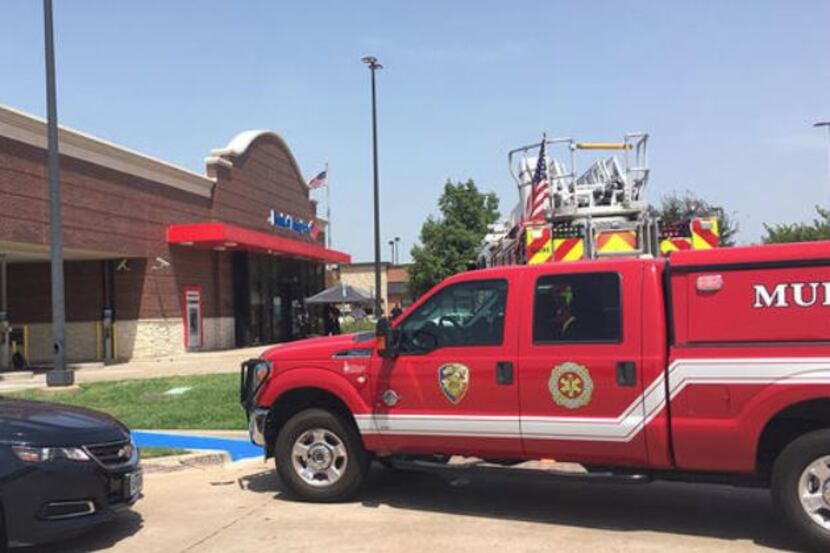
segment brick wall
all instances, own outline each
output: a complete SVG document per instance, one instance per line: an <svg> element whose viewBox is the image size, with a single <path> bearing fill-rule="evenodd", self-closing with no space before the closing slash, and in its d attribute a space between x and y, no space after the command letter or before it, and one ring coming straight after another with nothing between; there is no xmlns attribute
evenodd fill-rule
<svg viewBox="0 0 830 553"><path fill-rule="evenodd" d="M201 286L205 324L205 348L232 347L234 331L231 253L181 246L168 246L165 233L168 225L219 221L306 241L312 239L284 229L275 229L266 221L271 208L308 220L315 218L315 208L296 162L284 143L272 135L264 135L254 141L245 154L233 159L233 167L210 166L208 174L217 180L212 199L64 155L60 156L64 247L78 256L108 258L117 266L122 258L128 260L125 269L112 272L114 307L123 355L135 356L175 354L182 347L182 288L187 285ZM46 251L49 241L49 210L45 150L0 136L0 252L4 242L32 245ZM69 261L65 264L67 317L69 323L89 323L70 338L77 343L78 351L67 334L67 346L71 354L90 355L89 331L101 318L104 305L104 261ZM9 266L9 311L11 323L31 325L39 347L52 347L45 325L51 320L50 279L48 262L13 264ZM169 267L156 261L157 257L169 262Z"/></svg>
<svg viewBox="0 0 830 553"><path fill-rule="evenodd" d="M340 268L340 279L347 284L359 289L371 296L374 296L375 280L374 266L368 264L360 264L358 265L342 265ZM391 309L388 303L387 290L387 274L386 267L382 264L381 277L381 287L380 296L385 309Z"/></svg>

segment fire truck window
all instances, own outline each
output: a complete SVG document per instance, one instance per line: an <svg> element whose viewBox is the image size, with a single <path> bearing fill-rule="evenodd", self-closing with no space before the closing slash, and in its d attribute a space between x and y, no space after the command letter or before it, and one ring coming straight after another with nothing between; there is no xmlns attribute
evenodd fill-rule
<svg viewBox="0 0 830 553"><path fill-rule="evenodd" d="M507 282L502 280L485 280L465 282L449 286L429 299L414 312L400 325L401 335L401 351L405 353L417 353L450 346L477 346L498 345L502 343L507 290Z"/></svg>
<svg viewBox="0 0 830 553"><path fill-rule="evenodd" d="M615 273L587 273L579 274L542 276L537 280L534 297L533 338L535 344L556 343L615 343L620 341L622 335L620 285L620 277Z"/></svg>

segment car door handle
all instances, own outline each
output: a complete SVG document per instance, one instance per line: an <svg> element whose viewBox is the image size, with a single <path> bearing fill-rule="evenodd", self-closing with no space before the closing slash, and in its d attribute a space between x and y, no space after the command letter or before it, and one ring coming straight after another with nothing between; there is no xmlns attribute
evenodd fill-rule
<svg viewBox="0 0 830 553"><path fill-rule="evenodd" d="M636 364L631 361L621 361L617 363L617 384L620 386L630 387L635 386L637 381Z"/></svg>
<svg viewBox="0 0 830 553"><path fill-rule="evenodd" d="M500 361L496 363L496 380L498 385L513 385L513 366L512 362Z"/></svg>

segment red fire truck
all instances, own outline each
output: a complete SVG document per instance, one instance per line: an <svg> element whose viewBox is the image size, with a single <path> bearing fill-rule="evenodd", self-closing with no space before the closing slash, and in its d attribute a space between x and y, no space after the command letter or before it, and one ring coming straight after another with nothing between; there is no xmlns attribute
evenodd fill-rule
<svg viewBox="0 0 830 553"><path fill-rule="evenodd" d="M460 273L437 285L390 325L381 319L377 333L324 337L279 345L243 365L240 396L248 414L251 438L272 458L287 489L298 497L319 502L345 499L358 491L372 458L439 463L453 454L508 464L537 458L582 463L587 473L576 477L641 481L664 479L770 487L783 518L806 540L826 552L830 544L830 241L790 245L745 247L676 252L669 257L638 257L497 267Z"/></svg>

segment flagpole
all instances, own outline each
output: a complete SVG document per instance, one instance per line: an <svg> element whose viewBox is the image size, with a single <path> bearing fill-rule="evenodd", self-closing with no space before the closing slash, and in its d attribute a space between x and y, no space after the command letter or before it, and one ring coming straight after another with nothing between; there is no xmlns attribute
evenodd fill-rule
<svg viewBox="0 0 830 553"><path fill-rule="evenodd" d="M546 193L547 197L545 209L546 213L546 218L547 220L547 215L552 209L553 205L552 201L551 188L551 184L549 166L545 158L543 161L544 165L547 185L547 189ZM543 146L542 150L546 153L546 140L547 142L546 131L543 135Z"/></svg>
<svg viewBox="0 0 830 553"><path fill-rule="evenodd" d="M326 177L326 217L327 221L326 236L327 247L330 249L332 247L331 228L331 220L330 187L329 168L329 164L327 161L325 165Z"/></svg>

